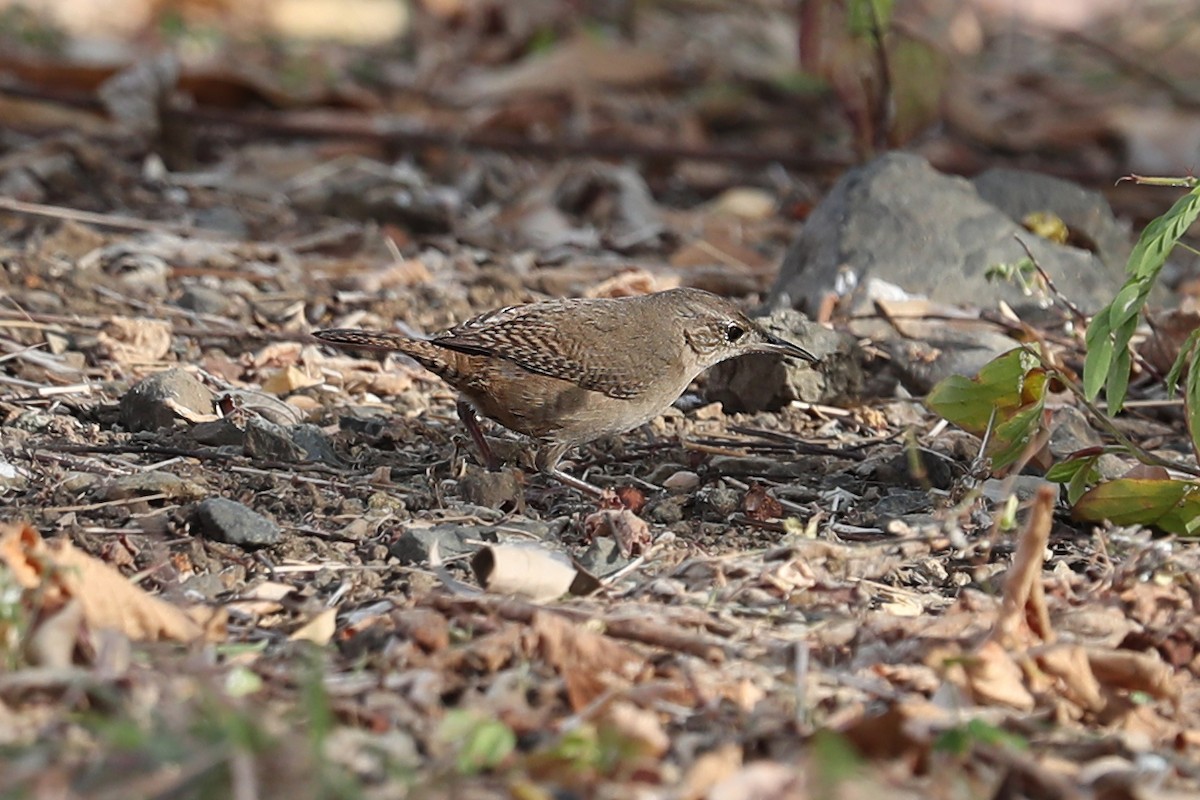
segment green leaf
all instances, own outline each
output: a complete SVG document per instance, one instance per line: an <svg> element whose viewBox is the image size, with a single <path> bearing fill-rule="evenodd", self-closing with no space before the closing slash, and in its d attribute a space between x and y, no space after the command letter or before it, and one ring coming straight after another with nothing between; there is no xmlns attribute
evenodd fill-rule
<svg viewBox="0 0 1200 800"><path fill-rule="evenodd" d="M1007 420L995 426L988 448L988 453L992 461L992 469L998 472L1019 459L1041 428L1044 404L1040 397L1036 402L1018 412Z"/></svg>
<svg viewBox="0 0 1200 800"><path fill-rule="evenodd" d="M1070 505L1075 505L1090 485L1097 483L1100 477L1096 467L1099 457L1104 453L1095 447L1082 452L1087 454L1073 456L1053 465L1046 473L1045 478L1050 481L1067 484L1067 498Z"/></svg>
<svg viewBox="0 0 1200 800"><path fill-rule="evenodd" d="M1194 348L1191 357L1185 392L1185 405L1186 419L1194 454L1200 459L1200 364L1197 364L1196 354ZM1189 338L1188 343L1193 345L1199 331L1195 331Z"/></svg>
<svg viewBox="0 0 1200 800"><path fill-rule="evenodd" d="M1085 493L1089 486L1098 482L1100 478L1099 472L1096 467L1098 456L1087 460L1087 468L1079 470L1072 478L1068 484L1067 501L1073 507Z"/></svg>
<svg viewBox="0 0 1200 800"><path fill-rule="evenodd" d="M448 712L439 726L437 735L440 740L457 745L456 760L457 769L463 774L474 774L496 767L513 752L516 746L516 736L513 730L498 720L489 718L477 712L459 709Z"/></svg>
<svg viewBox="0 0 1200 800"><path fill-rule="evenodd" d="M1108 375L1105 390L1108 414L1112 416L1118 414L1123 405L1127 391L1132 362L1131 354L1127 346L1122 346L1113 359Z"/></svg>
<svg viewBox="0 0 1200 800"><path fill-rule="evenodd" d="M1153 279L1161 268L1167 256L1178 241L1200 214L1200 186L1176 201L1170 210L1147 225L1131 253L1127 266L1127 274L1132 278Z"/></svg>
<svg viewBox="0 0 1200 800"><path fill-rule="evenodd" d="M938 383L924 401L929 409L970 432L983 437L991 424L992 430L987 451L996 470L1003 469L1019 459L1028 445L1041 429L1047 382L1046 373L1036 356L1023 349L1016 349L1002 355L985 365L975 377L951 376Z"/></svg>
<svg viewBox="0 0 1200 800"><path fill-rule="evenodd" d="M1196 483L1168 478L1121 478L1098 485L1083 495L1072 509L1073 517L1082 521L1099 522L1107 519L1116 525L1153 525L1161 527L1171 525L1172 532L1186 531L1200 515L1200 498L1195 497Z"/></svg>
<svg viewBox="0 0 1200 800"><path fill-rule="evenodd" d="M1165 531L1181 536L1193 537L1200 533L1200 496L1195 492L1191 492L1176 506L1165 513L1155 524Z"/></svg>
<svg viewBox="0 0 1200 800"><path fill-rule="evenodd" d="M877 28L880 34L885 33L889 27L893 4L893 0L851 0L847 6L847 27L854 36L862 36L875 33Z"/></svg>
<svg viewBox="0 0 1200 800"><path fill-rule="evenodd" d="M1129 342L1136 328L1138 316L1169 254L1182 236L1200 215L1200 185L1177 201L1167 213L1146 225L1127 262L1127 280L1110 305L1099 311L1089 325L1085 339L1087 350L1083 380L1084 396L1090 401L1095 401L1101 387L1105 387L1110 416L1117 414L1123 404L1128 383L1131 360L1127 350Z"/></svg>
<svg viewBox="0 0 1200 800"><path fill-rule="evenodd" d="M1095 456L1079 457L1070 457L1051 466L1044 476L1046 480L1059 483L1066 483L1072 480L1079 472L1087 467L1089 461L1093 460Z"/></svg>
<svg viewBox="0 0 1200 800"><path fill-rule="evenodd" d="M926 398L925 404L931 411L977 435L983 435L994 413L999 417L1002 410L1019 408L1022 404L1022 393L1026 375L1033 366L1027 353L1018 348L1001 355L983 367L975 377L951 376L938 383Z"/></svg>
<svg viewBox="0 0 1200 800"><path fill-rule="evenodd" d="M1110 304L1108 315L1110 328L1115 330L1125 324L1129 319L1137 317L1148 293L1150 282L1143 280L1133 280L1125 284Z"/></svg>
<svg viewBox="0 0 1200 800"><path fill-rule="evenodd" d="M1193 359L1193 352L1200 337L1200 327L1191 332L1181 347L1173 364L1165 379L1165 383L1170 396L1173 397L1174 393L1177 388L1184 366Z"/></svg>

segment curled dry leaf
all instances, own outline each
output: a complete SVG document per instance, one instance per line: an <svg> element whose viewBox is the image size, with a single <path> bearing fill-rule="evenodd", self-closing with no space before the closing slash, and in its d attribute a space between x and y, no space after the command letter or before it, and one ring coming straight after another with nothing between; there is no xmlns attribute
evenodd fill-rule
<svg viewBox="0 0 1200 800"><path fill-rule="evenodd" d="M584 532L591 540L603 536L610 536L616 539L622 556L628 557L641 553L648 547L652 539L650 529L646 522L627 509L621 510L602 510L589 515L584 521Z"/></svg>
<svg viewBox="0 0 1200 800"><path fill-rule="evenodd" d="M1089 649L1087 655L1089 664L1098 681L1105 686L1147 693L1154 697L1174 700L1179 697L1181 689L1173 679L1175 671L1154 652L1138 652L1122 650Z"/></svg>
<svg viewBox="0 0 1200 800"><path fill-rule="evenodd" d="M323 646L329 643L336 631L337 608L329 608L322 611L289 636L289 641L308 641L319 646Z"/></svg>
<svg viewBox="0 0 1200 800"><path fill-rule="evenodd" d="M620 504L619 508L627 509L631 513L636 515L642 511L646 504L646 497L644 493L635 487L626 485L619 487L616 491L616 496L617 500Z"/></svg>
<svg viewBox="0 0 1200 800"><path fill-rule="evenodd" d="M974 653L962 661L962 674L965 679L964 684L977 703L984 705L1002 705L1025 711L1031 711L1035 706L1035 699L1025 686L1024 673L1017 661L997 641L989 640Z"/></svg>
<svg viewBox="0 0 1200 800"><path fill-rule="evenodd" d="M98 341L107 355L120 364L143 364L156 362L162 360L170 350L173 330L170 322L159 320L113 316L98 335Z"/></svg>
<svg viewBox="0 0 1200 800"><path fill-rule="evenodd" d="M584 296L604 298L623 297L648 294L673 287L661 284L654 274L642 269L632 269L618 273L585 291Z"/></svg>
<svg viewBox="0 0 1200 800"><path fill-rule="evenodd" d="M1089 664L1086 650L1076 645L1055 645L1045 649L1037 654L1037 662L1042 671L1058 679L1059 683L1058 690L1067 699L1076 705L1090 712L1099 712L1104 708L1106 701L1100 685Z"/></svg>
<svg viewBox="0 0 1200 800"><path fill-rule="evenodd" d="M808 796L802 788L805 782L796 766L770 761L756 761L741 768L737 772L716 784L706 796L711 800L732 800L751 797L764 798L796 798Z"/></svg>
<svg viewBox="0 0 1200 800"><path fill-rule="evenodd" d="M538 637L540 651L548 663L553 666L563 679L572 710L579 711L608 690L631 685L645 667L645 659L629 648L603 635L591 631L561 615L550 612L538 611L533 615L532 628Z"/></svg>
<svg viewBox="0 0 1200 800"><path fill-rule="evenodd" d="M669 749L671 741L663 727L657 713L637 706L631 703L618 701L614 703L606 709L603 719L617 731L627 743L627 747L631 744L636 746L639 755L657 759L661 758Z"/></svg>
<svg viewBox="0 0 1200 800"><path fill-rule="evenodd" d="M30 591L43 612L54 613L75 599L82 608L84 622L91 628L117 630L134 640L162 640L191 641L206 635L213 638L223 634L220 624L203 625L192 618L183 610L138 588L115 569L95 558L76 549L68 540L58 540L48 543L27 523L0 528L0 561L6 565L19 585Z"/></svg>
<svg viewBox="0 0 1200 800"><path fill-rule="evenodd" d="M725 743L698 757L687 771L680 786L680 796L688 798L706 797L714 786L731 777L743 766L743 747L733 743Z"/></svg>
<svg viewBox="0 0 1200 800"><path fill-rule="evenodd" d="M264 380L262 386L263 390L277 395L285 395L298 390L322 384L324 378L311 376L302 370L292 365L288 365L273 373Z"/></svg>
<svg viewBox="0 0 1200 800"><path fill-rule="evenodd" d="M775 498L769 495L763 485L753 484L750 488L743 499L742 508L749 518L759 521L782 518L783 514L782 504Z"/></svg>

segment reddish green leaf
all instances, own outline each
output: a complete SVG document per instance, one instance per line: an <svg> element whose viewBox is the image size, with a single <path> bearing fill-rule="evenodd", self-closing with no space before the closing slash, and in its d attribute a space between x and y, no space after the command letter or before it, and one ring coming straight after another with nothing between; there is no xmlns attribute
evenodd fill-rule
<svg viewBox="0 0 1200 800"><path fill-rule="evenodd" d="M1193 482L1169 479L1121 478L1095 486L1081 497L1072 510L1072 515L1078 520L1096 522L1108 520L1117 525L1153 525L1176 532L1187 531L1199 524L1194 521L1200 517L1200 497L1196 496L1197 485Z"/></svg>

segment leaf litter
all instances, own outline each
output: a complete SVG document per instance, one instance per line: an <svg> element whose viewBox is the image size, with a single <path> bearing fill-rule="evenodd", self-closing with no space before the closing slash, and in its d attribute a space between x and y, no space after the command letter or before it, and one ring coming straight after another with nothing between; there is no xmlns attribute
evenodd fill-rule
<svg viewBox="0 0 1200 800"><path fill-rule="evenodd" d="M113 121L95 116L68 135L14 147L0 177L24 205L5 202L0 330L0 474L9 524L0 540L0 741L5 751L0 792L29 796L583 796L1186 797L1197 791L1200 714L1196 549L1133 527L1093 529L1055 514L1053 494L1006 485L995 505L971 490L979 439L947 429L915 403L881 397L841 406L795 401L778 411L732 414L702 400L704 389L644 429L573 453L574 469L618 490L623 507L600 509L523 469L521 443L489 429L508 467L498 478L480 469L454 415L452 391L413 364L324 352L303 337L318 324L436 331L477 312L550 294L613 296L690 284L751 300L767 289L792 229L779 209L814 189L745 167L686 158L671 179L585 156L529 161L497 149L388 162L376 148L230 141L205 168L158 168L134 140L112 145ZM654 156L708 144L719 155L722 108L715 98L681 99L684 118L668 119L629 89L680 92L662 46L611 53L586 35L556 42L546 63L469 49L487 26L466 3L437 69L465 69L453 92L413 110L434 122L470 119L476 144L520 127L557 126L568 97L580 124L616 130ZM255 92L288 107L303 95L245 75L188 72L193 86ZM764 62L706 39L699 51L730 75L761 81ZM741 131L767 147L790 123L747 92L760 124ZM195 504L213 497L234 502L212 531L196 522ZM987 120L1002 112L961 93L949 114ZM1066 136L1060 107L1038 115L1050 141ZM256 514L280 529L274 544L248 538ZM1010 495L1021 511L1010 530L998 523ZM1138 437L1170 436L1172 429L1151 417ZM1165 317L1163 342L1183 346L1177 324ZM371 110L366 93L342 94L346 107ZM302 98L317 105L340 93L326 87ZM195 382L150 383L171 369ZM510 36L533 23L512 10ZM1080 141L1109 129L1091 117ZM589 594L564 597L583 574ZM847 157L849 132L829 160Z"/></svg>

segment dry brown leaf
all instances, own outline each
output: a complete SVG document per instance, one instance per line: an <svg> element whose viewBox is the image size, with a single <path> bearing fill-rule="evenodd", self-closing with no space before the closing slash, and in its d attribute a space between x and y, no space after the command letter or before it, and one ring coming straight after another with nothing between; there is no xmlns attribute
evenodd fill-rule
<svg viewBox="0 0 1200 800"><path fill-rule="evenodd" d="M411 640L427 652L436 652L446 649L450 643L450 632L449 623L444 615L425 608L412 608L393 611L391 616L397 631ZM358 623L360 629L363 623Z"/></svg>
<svg viewBox="0 0 1200 800"><path fill-rule="evenodd" d="M643 552L652 540L652 535L646 522L627 509L620 510L602 510L589 515L584 519L584 532L591 539L607 536L611 536L616 540L621 553L626 557Z"/></svg>
<svg viewBox="0 0 1200 800"><path fill-rule="evenodd" d="M989 640L970 656L962 661L962 669L966 679L966 687L980 705L1002 705L1026 711L1032 710L1035 706L1035 700L1025 686L1023 670L1008 652L995 640Z"/></svg>
<svg viewBox="0 0 1200 800"><path fill-rule="evenodd" d="M1116 650L1088 649L1087 655L1091 669L1098 681L1106 687L1118 688L1130 691L1143 691L1157 698L1177 699L1182 688L1174 681L1174 671L1155 651L1143 652Z"/></svg>
<svg viewBox="0 0 1200 800"><path fill-rule="evenodd" d="M619 701L608 706L603 716L603 720L619 733L624 741L637 744L639 753L656 759L661 758L670 748L670 739L664 730L659 715L650 710L641 708L629 702Z"/></svg>
<svg viewBox="0 0 1200 800"><path fill-rule="evenodd" d="M742 510L749 518L759 521L763 521L771 519L780 519L783 515L783 506L777 499L769 495L765 487L760 484L753 483L742 500Z"/></svg>
<svg viewBox="0 0 1200 800"><path fill-rule="evenodd" d="M75 598L81 604L85 623L92 628L108 628L117 630L134 640L163 640L192 641L204 634L204 630L181 609L138 588L112 567L77 549L64 538L47 544L30 525L8 525L0 536L0 557L23 588L37 591L36 596L43 610L56 610Z"/></svg>
<svg viewBox="0 0 1200 800"><path fill-rule="evenodd" d="M427 283L433 278L426 264L419 259L407 259L394 261L376 269L355 273L345 284L351 289L376 295L389 288L414 286Z"/></svg>
<svg viewBox="0 0 1200 800"><path fill-rule="evenodd" d="M271 614L283 608L282 600L296 590L294 586L280 582L268 581L257 585L239 595L238 599L226 604L226 609L251 616Z"/></svg>
<svg viewBox="0 0 1200 800"><path fill-rule="evenodd" d="M743 747L735 743L726 743L702 755L694 761L688 770L679 789L678 797L682 800L699 800L708 795L713 786L729 778L743 765Z"/></svg>
<svg viewBox="0 0 1200 800"><path fill-rule="evenodd" d="M97 338L104 351L115 361L121 364L144 364L158 362L166 356L170 349L173 330L170 322L159 320L113 316L99 333Z"/></svg>
<svg viewBox="0 0 1200 800"><path fill-rule="evenodd" d="M661 54L647 49L583 35L564 41L546 52L536 53L515 66L505 69L492 69L460 81L452 93L455 101L470 106L507 100L520 95L573 93L585 88L595 88L601 85L636 87L640 90L667 79L672 73L670 62Z"/></svg>
<svg viewBox="0 0 1200 800"><path fill-rule="evenodd" d="M59 609L40 622L30 637L26 649L26 653L31 664L54 669L66 669L74 663L73 654L78 641L83 620L83 608L78 600L72 599Z"/></svg>
<svg viewBox="0 0 1200 800"><path fill-rule="evenodd" d="M1193 311L1172 310L1154 315L1149 319L1152 335L1146 338L1138 348L1138 353L1161 374L1165 375L1170 371L1179 354L1181 348L1193 331L1200 327L1200 313Z"/></svg>
<svg viewBox="0 0 1200 800"><path fill-rule="evenodd" d="M1064 645L1051 646L1040 651L1036 654L1037 663L1044 672L1058 679L1060 683L1056 688L1069 700L1085 710L1095 713L1100 711L1104 708L1106 701L1100 685L1091 669L1086 650L1076 645Z"/></svg>
<svg viewBox="0 0 1200 800"><path fill-rule="evenodd" d="M329 608L322 611L312 619L294 632L289 637L289 641L308 641L319 646L323 646L329 643L336 631L337 608Z"/></svg>
<svg viewBox="0 0 1200 800"><path fill-rule="evenodd" d="M772 761L756 761L747 765L713 787L707 796L709 800L742 800L746 798L759 798L763 800L798 800L809 796L805 790L803 781L797 767Z"/></svg>
<svg viewBox="0 0 1200 800"><path fill-rule="evenodd" d="M728 188L709 203L708 208L712 214L731 216L746 220L759 220L768 218L774 214L777 206L776 198L771 193L756 187L740 186Z"/></svg>
<svg viewBox="0 0 1200 800"><path fill-rule="evenodd" d="M248 359L251 366L261 369L274 368L280 368L296 364L300 359L303 345L296 342L275 342L267 345L257 351Z"/></svg>
<svg viewBox="0 0 1200 800"><path fill-rule="evenodd" d="M582 627L560 615L549 612L540 611L534 614L531 626L539 640L539 650L548 663L553 666L563 679L571 708L578 712L611 688L630 685L645 666L645 660L631 649L611 639Z"/></svg>
<svg viewBox="0 0 1200 800"><path fill-rule="evenodd" d="M278 395L284 395L301 389L323 384L323 378L319 376L315 377L309 375L302 370L292 365L288 365L274 372L262 382L262 389L267 392Z"/></svg>

